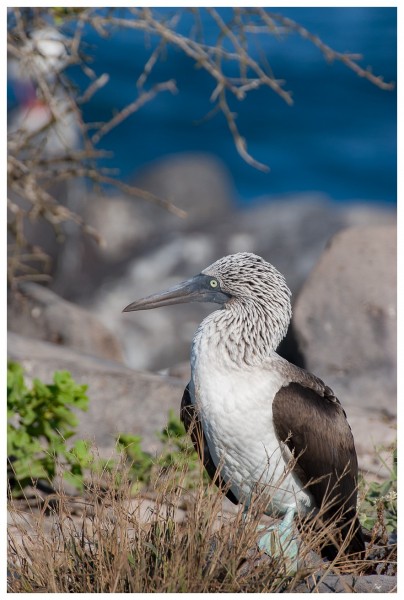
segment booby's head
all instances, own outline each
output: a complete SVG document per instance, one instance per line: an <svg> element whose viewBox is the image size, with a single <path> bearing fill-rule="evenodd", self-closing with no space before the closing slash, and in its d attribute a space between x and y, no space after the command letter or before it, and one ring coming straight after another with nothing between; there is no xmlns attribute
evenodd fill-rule
<svg viewBox="0 0 404 600"><path fill-rule="evenodd" d="M256 302L262 305L272 306L276 309L286 312L290 318L291 313L290 304L290 297L291 293L287 285L284 277L274 266L255 254L246 252L234 254L221 258L201 272L217 281L221 291L227 295L230 300L244 302Z"/></svg>
<svg viewBox="0 0 404 600"><path fill-rule="evenodd" d="M164 292L152 295L134 302L127 306L123 312L145 310L175 304L199 301L217 303L234 312L241 311L244 317L249 323L251 335L257 338L265 338L266 345L275 349L286 333L291 317L290 291L283 276L277 269L260 257L251 253L237 253L219 259L194 277L171 288Z"/></svg>

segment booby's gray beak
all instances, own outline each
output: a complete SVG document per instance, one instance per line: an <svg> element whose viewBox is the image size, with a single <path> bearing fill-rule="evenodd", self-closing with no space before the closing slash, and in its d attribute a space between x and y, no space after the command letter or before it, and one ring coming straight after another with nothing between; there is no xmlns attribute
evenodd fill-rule
<svg viewBox="0 0 404 600"><path fill-rule="evenodd" d="M160 293L151 295L133 302L123 309L123 312L127 312L152 309L175 304L194 302L212 302L222 304L229 300L230 296L222 292L219 285L213 289L211 285L212 277L202 274L200 274L169 289Z"/></svg>

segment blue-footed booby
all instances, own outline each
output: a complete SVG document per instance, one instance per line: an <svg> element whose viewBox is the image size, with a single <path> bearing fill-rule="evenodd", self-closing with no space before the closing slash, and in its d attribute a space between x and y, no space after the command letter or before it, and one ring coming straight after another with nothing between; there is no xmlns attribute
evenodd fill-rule
<svg viewBox="0 0 404 600"><path fill-rule="evenodd" d="M232 502L248 505L257 488L269 490L266 514L285 517L278 540L282 540L291 527L295 513L305 517L321 512L323 521L333 521L340 530L322 549L323 556L333 560L340 549L345 555L362 556L365 548L356 508L358 464L352 433L342 406L332 391L321 379L284 359L275 351L286 334L291 318L291 293L282 274L263 258L251 253L237 253L218 260L194 277L163 292L136 301L125 307L124 312L144 310L180 303L199 301L216 303L222 306L203 320L194 336L191 353L191 380L185 390L181 405L181 417L211 478L222 488ZM267 549L272 546L266 534L259 545Z"/></svg>

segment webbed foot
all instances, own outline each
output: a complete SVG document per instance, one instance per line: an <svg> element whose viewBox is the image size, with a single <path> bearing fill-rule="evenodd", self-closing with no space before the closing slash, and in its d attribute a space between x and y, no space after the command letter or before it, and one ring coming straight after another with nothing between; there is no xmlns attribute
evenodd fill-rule
<svg viewBox="0 0 404 600"><path fill-rule="evenodd" d="M280 564L283 564L287 575L292 575L297 572L299 565L299 547L300 543L297 538L293 519L295 511L292 506L287 511L285 516L281 523L270 527L260 526L258 527L267 531L260 538L258 542L259 548L272 558L280 560Z"/></svg>

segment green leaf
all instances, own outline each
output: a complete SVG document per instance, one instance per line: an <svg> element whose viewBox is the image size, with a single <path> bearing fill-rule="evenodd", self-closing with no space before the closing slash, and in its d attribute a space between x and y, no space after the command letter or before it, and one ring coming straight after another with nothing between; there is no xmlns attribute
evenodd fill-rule
<svg viewBox="0 0 404 600"><path fill-rule="evenodd" d="M90 452L90 442L83 440L77 440L74 445L70 452L81 464L86 465L90 464L92 462L93 458Z"/></svg>
<svg viewBox="0 0 404 600"><path fill-rule="evenodd" d="M8 435L7 446L8 455L11 459L10 471L14 488L11 492L15 495L21 492L21 488L31 483L31 479L45 478L51 481L56 471L56 464L62 462L78 486L82 487L81 463L90 465L90 457L86 449L85 442L76 444L77 454L72 454L66 446L66 440L74 434L78 421L76 414L72 411L71 407L88 410L87 386L77 384L66 370L54 373L52 384L46 384L37 378L33 382L31 389L26 388L22 367L17 363L9 362L7 376L7 413L9 421L7 431Z"/></svg>
<svg viewBox="0 0 404 600"><path fill-rule="evenodd" d="M169 410L168 421L167 425L160 434L164 441L164 439L176 438L180 438L186 435L185 429L183 424L172 409Z"/></svg>
<svg viewBox="0 0 404 600"><path fill-rule="evenodd" d="M84 478L82 474L78 474L71 471L64 471L63 475L63 479L71 485L77 489L81 491L84 489Z"/></svg>

